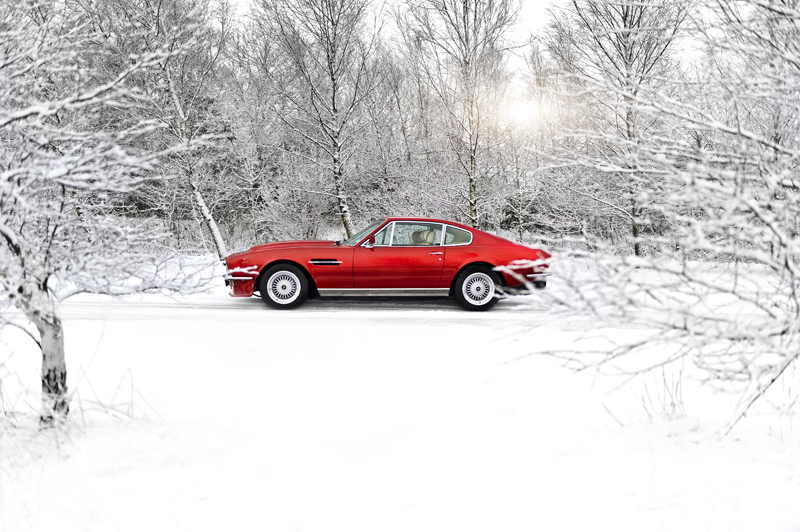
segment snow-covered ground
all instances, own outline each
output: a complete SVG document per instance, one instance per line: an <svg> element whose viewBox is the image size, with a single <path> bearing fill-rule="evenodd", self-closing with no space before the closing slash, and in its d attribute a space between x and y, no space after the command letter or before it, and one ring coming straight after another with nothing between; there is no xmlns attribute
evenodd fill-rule
<svg viewBox="0 0 800 532"><path fill-rule="evenodd" d="M64 304L72 411L69 425L59 432L37 430L33 412L38 406L38 357L29 338L10 327L0 337L0 405L7 415L0 418L0 531L237 531L242 530L330 532L557 531L800 531L800 448L792 414L768 407L753 413L724 438L718 436L736 398L712 392L686 377L681 383L653 378L628 382L596 373L573 373L542 352L592 342L593 319L542 311L537 294L502 301L489 313L465 313L453 301L312 301L295 311L271 311L257 299L232 299L221 285L209 293L182 298L147 296L118 300L85 296ZM632 327L602 333L608 342L642 332Z"/></svg>

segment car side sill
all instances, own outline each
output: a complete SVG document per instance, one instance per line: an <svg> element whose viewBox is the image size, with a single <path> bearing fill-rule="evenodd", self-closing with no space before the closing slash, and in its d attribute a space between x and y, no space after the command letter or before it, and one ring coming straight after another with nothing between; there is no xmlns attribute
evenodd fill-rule
<svg viewBox="0 0 800 532"><path fill-rule="evenodd" d="M318 289L319 295L323 297L353 297L376 296L389 296L406 297L410 296L427 297L437 296L442 297L448 296L449 292L449 288L419 288L415 289L403 288L396 289L392 288L368 289L356 288L358 289Z"/></svg>

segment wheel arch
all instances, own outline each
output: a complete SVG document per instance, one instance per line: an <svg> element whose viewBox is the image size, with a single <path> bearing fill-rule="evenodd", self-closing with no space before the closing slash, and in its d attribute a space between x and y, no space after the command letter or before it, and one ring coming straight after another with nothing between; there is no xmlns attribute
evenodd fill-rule
<svg viewBox="0 0 800 532"><path fill-rule="evenodd" d="M461 274L467 269L473 267L484 267L492 271L500 280L501 285L504 287L508 286L502 273L495 270L496 266L484 261L475 261L466 264L459 268L451 281L449 295L454 295L455 285Z"/></svg>
<svg viewBox="0 0 800 532"><path fill-rule="evenodd" d="M261 269L255 281L254 291L258 291L260 294L260 283L265 273L274 266L284 264L295 266L303 273L309 285L309 292L308 290L309 297L314 297L318 296L318 291L313 278L305 267L295 261L287 259L279 259L265 264Z"/></svg>

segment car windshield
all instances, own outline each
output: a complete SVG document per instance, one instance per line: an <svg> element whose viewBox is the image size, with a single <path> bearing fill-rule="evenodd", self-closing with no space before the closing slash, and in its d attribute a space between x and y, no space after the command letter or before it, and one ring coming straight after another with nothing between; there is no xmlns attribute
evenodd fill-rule
<svg viewBox="0 0 800 532"><path fill-rule="evenodd" d="M348 239L341 242L340 245L345 246L354 246L365 237L370 233L382 225L386 220L382 219L371 224L366 228L360 231Z"/></svg>

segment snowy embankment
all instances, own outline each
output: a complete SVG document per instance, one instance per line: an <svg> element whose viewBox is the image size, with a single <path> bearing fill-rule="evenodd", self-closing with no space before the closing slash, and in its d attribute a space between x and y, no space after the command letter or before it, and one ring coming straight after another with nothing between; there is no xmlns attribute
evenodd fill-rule
<svg viewBox="0 0 800 532"><path fill-rule="evenodd" d="M635 531L800 530L800 449L791 414L769 408L756 410L726 438L717 437L736 398L715 393L684 377L680 382L657 375L630 382L592 372L572 373L543 352L600 341L614 343L644 332L634 327L605 331L595 340L592 318L543 312L536 294L504 301L489 313L464 313L453 301L313 301L293 312L270 311L257 299L232 299L220 285L211 292L182 299L148 296L118 300L82 296L64 304L72 414L65 430L37 432L32 411L38 407L38 360L30 341L12 327L2 331L0 356L4 418L0 418L0 531L49 530L196 531L243 530L346 532L592 530ZM548 290L560 290L556 279Z"/></svg>

